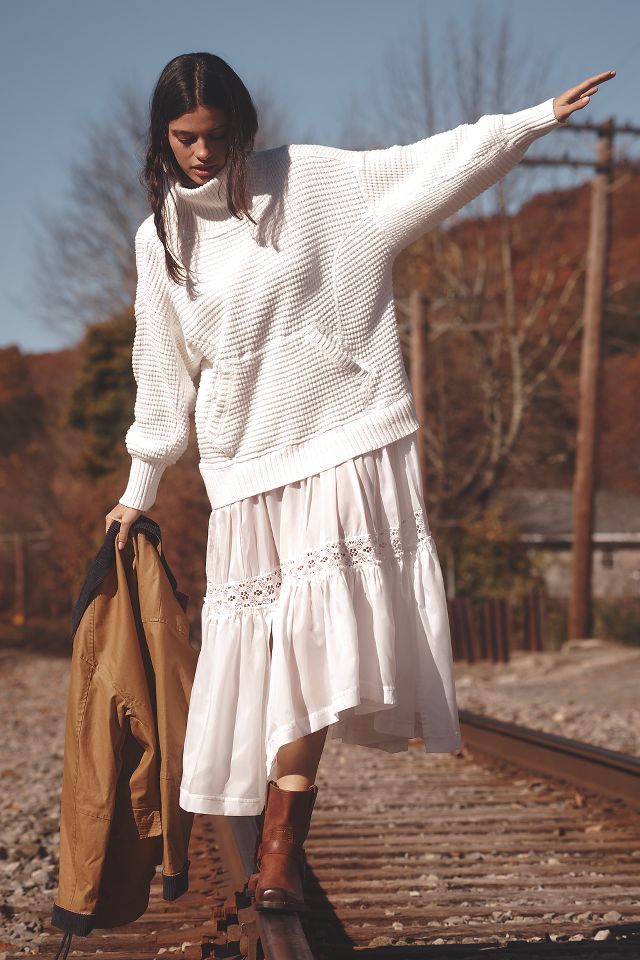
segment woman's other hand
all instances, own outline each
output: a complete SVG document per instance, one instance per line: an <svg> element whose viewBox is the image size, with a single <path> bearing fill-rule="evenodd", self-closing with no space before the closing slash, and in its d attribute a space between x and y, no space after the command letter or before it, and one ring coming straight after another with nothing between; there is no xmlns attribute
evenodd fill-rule
<svg viewBox="0 0 640 960"><path fill-rule="evenodd" d="M564 123L572 113L585 107L590 101L590 97L597 92L599 84L611 79L616 74L616 70L609 70L586 79L579 84L569 89L553 100L553 108L557 120Z"/></svg>
<svg viewBox="0 0 640 960"><path fill-rule="evenodd" d="M130 527L144 512L119 503L105 516L106 526L106 533L114 520L120 521L120 529L117 536L117 543L119 550L124 547L128 538Z"/></svg>

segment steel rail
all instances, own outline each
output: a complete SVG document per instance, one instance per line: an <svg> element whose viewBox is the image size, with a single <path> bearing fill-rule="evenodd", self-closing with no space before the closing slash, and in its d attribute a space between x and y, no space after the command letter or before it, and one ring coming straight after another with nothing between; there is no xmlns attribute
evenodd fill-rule
<svg viewBox="0 0 640 960"><path fill-rule="evenodd" d="M471 752L495 757L515 765L587 788L598 794L624 801L640 809L640 758L615 751L467 711L460 709L459 714L463 743Z"/></svg>
<svg viewBox="0 0 640 960"><path fill-rule="evenodd" d="M518 768L549 776L555 780L565 781L640 808L640 758L460 709L459 714L463 745L470 753L498 759ZM313 954L306 938L299 915L283 913L268 914L240 905L237 915L241 936L241 952L250 960L263 954L266 960L313 960ZM254 856L259 827L259 817L216 817L216 840L231 881L237 891L241 891L254 866ZM258 938L262 951L260 955L257 945Z"/></svg>

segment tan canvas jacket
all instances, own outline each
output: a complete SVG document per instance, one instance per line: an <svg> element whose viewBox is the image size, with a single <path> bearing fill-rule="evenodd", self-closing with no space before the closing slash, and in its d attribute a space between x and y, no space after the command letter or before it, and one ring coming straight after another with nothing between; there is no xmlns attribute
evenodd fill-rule
<svg viewBox="0 0 640 960"><path fill-rule="evenodd" d="M129 923L141 916L148 906L150 885L157 864L162 863L164 899L173 900L188 890L188 847L193 815L178 806L187 711L198 653L189 645L188 596L179 590L164 556L159 525L145 515L134 522L126 547L120 552L114 541L120 525L114 521L89 571L72 615L73 647L65 735L60 826L59 884L51 922L70 936L75 933L85 936L95 927L106 928Z"/></svg>

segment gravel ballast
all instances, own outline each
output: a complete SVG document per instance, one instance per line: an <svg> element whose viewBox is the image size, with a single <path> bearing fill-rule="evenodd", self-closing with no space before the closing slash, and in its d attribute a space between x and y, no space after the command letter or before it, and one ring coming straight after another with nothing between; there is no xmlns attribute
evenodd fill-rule
<svg viewBox="0 0 640 960"><path fill-rule="evenodd" d="M65 717L70 664L69 659L13 650L0 650L0 779L3 788L0 798L1 835L0 840L0 960L13 956L35 954L49 919L57 885L60 799ZM640 756L640 711L637 692L640 685L640 649L596 641L568 644L560 651L539 654L515 653L509 665L455 663L458 707Z"/></svg>
<svg viewBox="0 0 640 960"><path fill-rule="evenodd" d="M12 951L27 954L38 953L37 945L51 912L52 903L57 887L60 800L66 703L70 664L69 659L0 651L0 780L2 787L0 798L0 913L3 921L0 936L0 960Z"/></svg>
<svg viewBox="0 0 640 960"><path fill-rule="evenodd" d="M514 652L508 664L493 664L483 661L471 665L461 661L455 664L457 700L459 708L630 754L640 756L640 648L594 639L567 642L560 650L540 653Z"/></svg>

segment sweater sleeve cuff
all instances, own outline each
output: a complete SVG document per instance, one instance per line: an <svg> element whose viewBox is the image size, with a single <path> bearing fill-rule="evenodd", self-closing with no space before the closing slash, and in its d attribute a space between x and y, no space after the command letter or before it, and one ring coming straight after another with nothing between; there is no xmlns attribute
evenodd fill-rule
<svg viewBox="0 0 640 960"><path fill-rule="evenodd" d="M522 150L526 150L533 141L553 129L564 124L556 118L553 108L553 97L537 105L512 113L503 115L504 133L510 143Z"/></svg>
<svg viewBox="0 0 640 960"><path fill-rule="evenodd" d="M127 486L119 501L122 505L143 511L148 510L155 502L160 480L168 464L160 461L150 462L132 456L132 460L129 478Z"/></svg>

